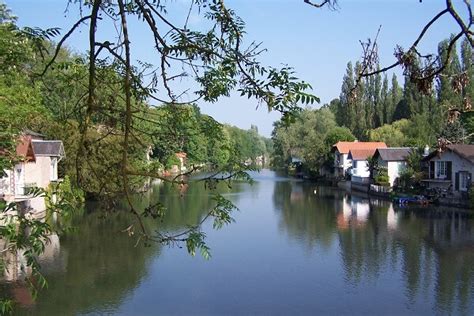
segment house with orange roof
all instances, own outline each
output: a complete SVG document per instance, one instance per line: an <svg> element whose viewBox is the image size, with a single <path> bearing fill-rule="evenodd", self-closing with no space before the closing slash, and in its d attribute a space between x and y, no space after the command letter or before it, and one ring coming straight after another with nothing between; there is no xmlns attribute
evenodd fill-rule
<svg viewBox="0 0 474 316"><path fill-rule="evenodd" d="M29 131L25 131L19 138L16 148L16 154L18 160L11 170L3 170L3 177L0 178L0 198L8 202L14 202L23 203L22 207L32 208L38 211L44 211L45 207L44 202L44 198L33 198L29 196L26 188L31 187L36 187L45 189L53 182L58 181L58 164L61 159L65 157L64 149L62 141L56 140L46 140L43 135Z"/></svg>
<svg viewBox="0 0 474 316"><path fill-rule="evenodd" d="M376 149L381 148L387 148L387 145L383 142L363 142L355 141L353 142L341 141L333 145L332 151L334 154L334 165L335 169L334 174L335 178L344 178L351 174L347 171L351 168L359 168L359 166L353 166L353 160L349 156L349 154L352 150L357 159L370 157L374 154ZM363 164L364 159L356 161L362 161L359 163L355 163L360 165L360 169L357 174L362 173L363 168Z"/></svg>

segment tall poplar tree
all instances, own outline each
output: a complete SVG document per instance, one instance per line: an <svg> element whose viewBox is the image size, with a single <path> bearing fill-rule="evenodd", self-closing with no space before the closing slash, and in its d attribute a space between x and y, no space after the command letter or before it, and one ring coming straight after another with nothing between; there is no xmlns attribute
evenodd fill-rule
<svg viewBox="0 0 474 316"><path fill-rule="evenodd" d="M355 84L353 67L351 62L348 62L346 69L346 73L343 78L340 97L340 111L337 119L339 125L348 127L352 132L354 128L354 118L355 112L353 106L351 106L352 102L352 90Z"/></svg>
<svg viewBox="0 0 474 316"><path fill-rule="evenodd" d="M472 106L472 104L474 101L474 70L473 61L474 63L473 49L470 44L466 37L461 44L461 60L462 64L461 66L467 82L465 86L463 87L462 91L462 95L465 104L468 104Z"/></svg>
<svg viewBox="0 0 474 316"><path fill-rule="evenodd" d="M437 80L438 80L437 84L438 100L441 104L443 106L450 108L459 107L462 103L462 98L461 93L457 93L453 88L453 79L461 73L461 67L460 63L456 49L453 49L449 56L448 62L445 67L443 71L438 75ZM449 40L444 40L439 43L438 48L438 52L441 62L447 59L447 53L449 42Z"/></svg>
<svg viewBox="0 0 474 316"><path fill-rule="evenodd" d="M381 90L381 94L380 98L381 104L381 108L382 120L381 125L383 125L389 123L389 118L391 118L391 108L390 103L391 101L389 97L389 89L388 85L389 85L387 76L388 75L384 74Z"/></svg>
<svg viewBox="0 0 474 316"><path fill-rule="evenodd" d="M390 123L394 121L394 113L397 106L400 101L401 101L402 97L402 91L399 85L398 80L396 74L393 74L392 76L390 94L390 101L387 113L388 117L388 123Z"/></svg>

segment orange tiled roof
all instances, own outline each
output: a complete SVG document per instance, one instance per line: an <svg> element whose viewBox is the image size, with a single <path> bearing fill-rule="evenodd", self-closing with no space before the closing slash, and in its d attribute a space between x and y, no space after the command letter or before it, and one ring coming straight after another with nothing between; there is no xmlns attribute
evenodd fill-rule
<svg viewBox="0 0 474 316"><path fill-rule="evenodd" d="M16 149L16 153L18 156L25 157L26 160L34 161L35 157L31 142L31 136L27 135L22 135L19 142L18 143Z"/></svg>
<svg viewBox="0 0 474 316"><path fill-rule="evenodd" d="M375 154L376 150L377 149L351 149L349 153L348 159L357 160L365 160L369 157L371 157Z"/></svg>
<svg viewBox="0 0 474 316"><path fill-rule="evenodd" d="M352 150L373 150L372 156L376 149L381 148L387 148L387 145L383 142L347 142L341 141L333 145L333 150L337 150L342 154L347 154Z"/></svg>

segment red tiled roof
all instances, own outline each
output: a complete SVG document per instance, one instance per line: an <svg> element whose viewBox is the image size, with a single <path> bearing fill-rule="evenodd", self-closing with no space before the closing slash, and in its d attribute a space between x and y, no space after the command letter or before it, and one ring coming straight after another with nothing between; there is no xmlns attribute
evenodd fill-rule
<svg viewBox="0 0 474 316"><path fill-rule="evenodd" d="M351 149L349 153L348 159L357 160L365 160L368 158L373 156L376 150L377 149Z"/></svg>
<svg viewBox="0 0 474 316"><path fill-rule="evenodd" d="M22 135L18 144L16 148L16 154L19 156L23 157L27 160L31 160L34 161L35 157L33 149L31 142L31 136L27 135Z"/></svg>
<svg viewBox="0 0 474 316"><path fill-rule="evenodd" d="M372 155L371 153L372 156L376 149L381 148L387 148L387 145L383 142L357 142L359 141L351 142L341 142L341 141L333 145L333 151L337 150L342 154L347 154L352 150L373 150Z"/></svg>

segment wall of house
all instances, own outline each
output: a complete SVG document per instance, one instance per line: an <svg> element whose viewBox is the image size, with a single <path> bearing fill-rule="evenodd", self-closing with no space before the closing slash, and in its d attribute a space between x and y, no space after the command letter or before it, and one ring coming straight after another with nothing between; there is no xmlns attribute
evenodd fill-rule
<svg viewBox="0 0 474 316"><path fill-rule="evenodd" d="M29 162L26 164L25 181L25 185L33 184L38 187L42 188L46 188L50 184L51 170L51 158L47 157L37 156L36 158L36 162Z"/></svg>
<svg viewBox="0 0 474 316"><path fill-rule="evenodd" d="M352 174L353 175L358 177L367 178L371 175L370 174L368 167L368 161L366 160L357 160L359 161L354 161L353 165Z"/></svg>
<svg viewBox="0 0 474 316"><path fill-rule="evenodd" d="M352 160L348 159L348 154L341 154L336 150L334 156L335 154L334 158L336 170L334 171L336 172L335 176L343 176L346 174L348 167L349 169L352 165ZM338 168L342 169L342 173L341 175L337 168ZM339 160L339 163L336 162Z"/></svg>
<svg viewBox="0 0 474 316"><path fill-rule="evenodd" d="M14 201L15 196L19 196L24 195L25 173L25 163L22 162L15 165L13 169L7 171L7 177L0 179L0 194L4 195L4 199L8 202ZM18 179L17 169L21 169L20 174Z"/></svg>
<svg viewBox="0 0 474 316"><path fill-rule="evenodd" d="M388 171L389 180L390 186L393 186L396 180L400 175L400 174L404 169L406 166L406 162L400 161L391 161L387 163L388 167L387 169Z"/></svg>
<svg viewBox="0 0 474 316"><path fill-rule="evenodd" d="M406 166L406 162L402 161L388 161L382 160L379 156L378 161L378 166L381 167L386 168L388 173L390 186L394 187L393 186L396 180L400 175L402 171Z"/></svg>

